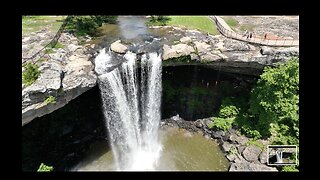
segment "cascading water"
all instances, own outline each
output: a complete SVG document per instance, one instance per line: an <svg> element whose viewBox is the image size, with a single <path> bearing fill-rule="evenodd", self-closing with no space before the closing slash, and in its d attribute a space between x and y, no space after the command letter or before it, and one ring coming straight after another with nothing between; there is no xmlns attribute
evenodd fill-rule
<svg viewBox="0 0 320 180"><path fill-rule="evenodd" d="M281 150L277 150L276 153L277 162L275 163L283 163L282 157L283 153Z"/></svg>
<svg viewBox="0 0 320 180"><path fill-rule="evenodd" d="M108 130L110 142L115 159L117 170L155 170L162 150L162 146L158 136L158 130L161 116L160 111L162 88L161 78L162 74L161 56L156 53L152 53L144 54L141 59L141 74L139 80L138 77L136 63L136 55L128 51L124 56L125 61L120 66L109 72L108 71L108 64L112 59L109 52L107 54L103 48L95 60L95 69L99 76L99 86L101 91L106 122L106 126Z"/></svg>

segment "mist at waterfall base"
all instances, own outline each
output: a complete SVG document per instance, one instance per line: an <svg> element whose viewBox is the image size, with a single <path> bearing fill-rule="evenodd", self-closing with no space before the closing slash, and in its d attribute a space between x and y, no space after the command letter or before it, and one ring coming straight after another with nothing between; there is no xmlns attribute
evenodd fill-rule
<svg viewBox="0 0 320 180"><path fill-rule="evenodd" d="M162 150L161 143L158 136L158 131L161 114L160 110L162 89L161 74L162 67L160 55L156 53L150 53L142 55L140 72L138 72L136 61L136 54L128 52L123 56L124 62L113 70L108 72L110 68L107 64L114 60L110 56L103 48L95 61L96 67L96 71L99 75L99 85L103 102L103 106L107 130L109 134L109 139L115 161L116 170L153 170L155 169Z"/></svg>

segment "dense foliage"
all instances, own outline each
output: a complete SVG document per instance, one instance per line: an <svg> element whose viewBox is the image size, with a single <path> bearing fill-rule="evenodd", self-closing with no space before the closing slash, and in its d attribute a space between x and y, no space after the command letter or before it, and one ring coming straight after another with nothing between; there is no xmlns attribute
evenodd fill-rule
<svg viewBox="0 0 320 180"><path fill-rule="evenodd" d="M23 83L27 86L29 86L35 81L36 81L40 74L40 71L38 70L38 66L34 64L30 63L26 63L28 64L23 65L25 69L22 73L22 79Z"/></svg>
<svg viewBox="0 0 320 180"><path fill-rule="evenodd" d="M96 32L98 27L102 26L103 23L115 23L117 18L117 16L99 16L93 15L95 16L73 16L68 24L66 28L67 30L71 30L75 32L76 34L80 36L88 34L89 35L94 35Z"/></svg>
<svg viewBox="0 0 320 180"><path fill-rule="evenodd" d="M48 166L43 163L40 164L42 165L40 165L38 170L36 171L39 172L49 172L53 171L53 167L52 166Z"/></svg>
<svg viewBox="0 0 320 180"><path fill-rule="evenodd" d="M257 125L258 130L262 136L267 137L271 135L274 137L274 144L299 144L299 93L299 64L297 59L293 59L284 64L280 65L276 68L271 68L269 67L265 68L264 72L261 76L261 79L257 82L257 86L252 91L249 111L255 118L255 122Z"/></svg>
<svg viewBox="0 0 320 180"><path fill-rule="evenodd" d="M226 131L233 126L235 126L245 135L254 139L272 137L272 144L290 144L299 145L299 75L299 66L298 59L291 59L286 63L274 68L266 67L255 88L254 87L249 97L233 98L227 97L221 104L217 117L214 117L210 127Z"/></svg>
<svg viewBox="0 0 320 180"><path fill-rule="evenodd" d="M231 98L227 98L223 100L218 113L218 117L213 117L212 119L213 121L210 125L209 123L209 128L214 128L225 131L229 130L234 122L235 119L239 112L239 110L235 105L232 99Z"/></svg>

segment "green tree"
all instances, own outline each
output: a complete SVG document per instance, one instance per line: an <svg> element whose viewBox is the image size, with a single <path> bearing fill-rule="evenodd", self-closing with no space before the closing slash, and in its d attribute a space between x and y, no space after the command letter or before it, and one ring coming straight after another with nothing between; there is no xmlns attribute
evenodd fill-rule
<svg viewBox="0 0 320 180"><path fill-rule="evenodd" d="M117 16L100 16L94 15L92 16L73 16L68 24L66 28L68 30L75 31L76 34L80 36L88 34L89 35L94 35L96 32L98 27L102 26L103 23L115 23L117 18Z"/></svg>
<svg viewBox="0 0 320 180"><path fill-rule="evenodd" d="M254 115L257 127L262 136L268 136L273 135L278 143L285 144L298 144L299 130L299 66L298 59L294 58L283 64L282 64L275 68L267 67L264 69L264 73L261 75L256 87L252 90L249 112Z"/></svg>

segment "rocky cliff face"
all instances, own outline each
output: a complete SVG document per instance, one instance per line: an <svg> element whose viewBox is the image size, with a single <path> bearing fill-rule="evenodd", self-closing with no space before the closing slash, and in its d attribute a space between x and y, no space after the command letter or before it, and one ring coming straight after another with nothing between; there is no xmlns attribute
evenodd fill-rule
<svg viewBox="0 0 320 180"><path fill-rule="evenodd" d="M177 40L174 45L163 45L163 52L162 57L164 61L169 61L175 58L183 56L190 56L190 61L186 62L187 64L192 63L202 64L208 67L225 71L253 75L259 75L265 66L273 66L277 63L281 63L285 62L292 57L299 57L299 47L288 47L284 48L280 47L267 47L258 45L254 45L244 42L227 38L221 35L212 36L203 34L203 33L193 30L192 33L185 33L178 42ZM177 32L181 31L183 29L175 28ZM181 32L176 34L182 34Z"/></svg>
<svg viewBox="0 0 320 180"><path fill-rule="evenodd" d="M36 63L39 67L40 75L34 83L27 87L22 83L22 125L26 124L35 118L48 114L64 106L70 101L89 89L95 86L97 78L93 71L94 66L90 60L91 55L87 52L91 48L89 44L83 45L80 46L78 40L70 34L64 33L60 37L59 41L61 48L52 48L50 53L46 52ZM37 32L31 37L24 37L22 41L23 43L23 58L35 52L34 49L41 49L42 44L48 39L53 38L48 34L41 32ZM52 101L48 103L46 99L52 95L55 102ZM41 36L37 40L37 36ZM42 41L36 41L40 39Z"/></svg>
<svg viewBox="0 0 320 180"><path fill-rule="evenodd" d="M122 54L129 50L140 55L145 52L157 51L162 53L163 65L171 66L196 64L223 71L237 73L252 75L260 75L265 66L273 66L277 63L286 62L291 56L299 57L299 47L281 48L265 47L227 38L221 35L212 36L193 30L189 30L173 27L155 27L161 29L167 29L172 35L172 37L151 38L150 42L142 44L124 44L120 41L116 41L109 46L114 54ZM90 39L88 36L84 43L88 44L79 45L79 40L71 34L63 33L59 40L63 47L48 49L51 51L43 51L43 57L37 61L41 73L38 79L31 85L27 87L22 83L22 126L35 118L50 113L66 104L70 101L89 89L96 85L97 78L94 72L94 66L91 61L92 55L88 52L95 47L87 43ZM29 57L39 50L52 39L53 33L40 31L22 39L22 57ZM55 103L46 103L46 99L51 96L55 97ZM179 61L179 57L187 57L187 60ZM25 63L25 59L21 62Z"/></svg>

